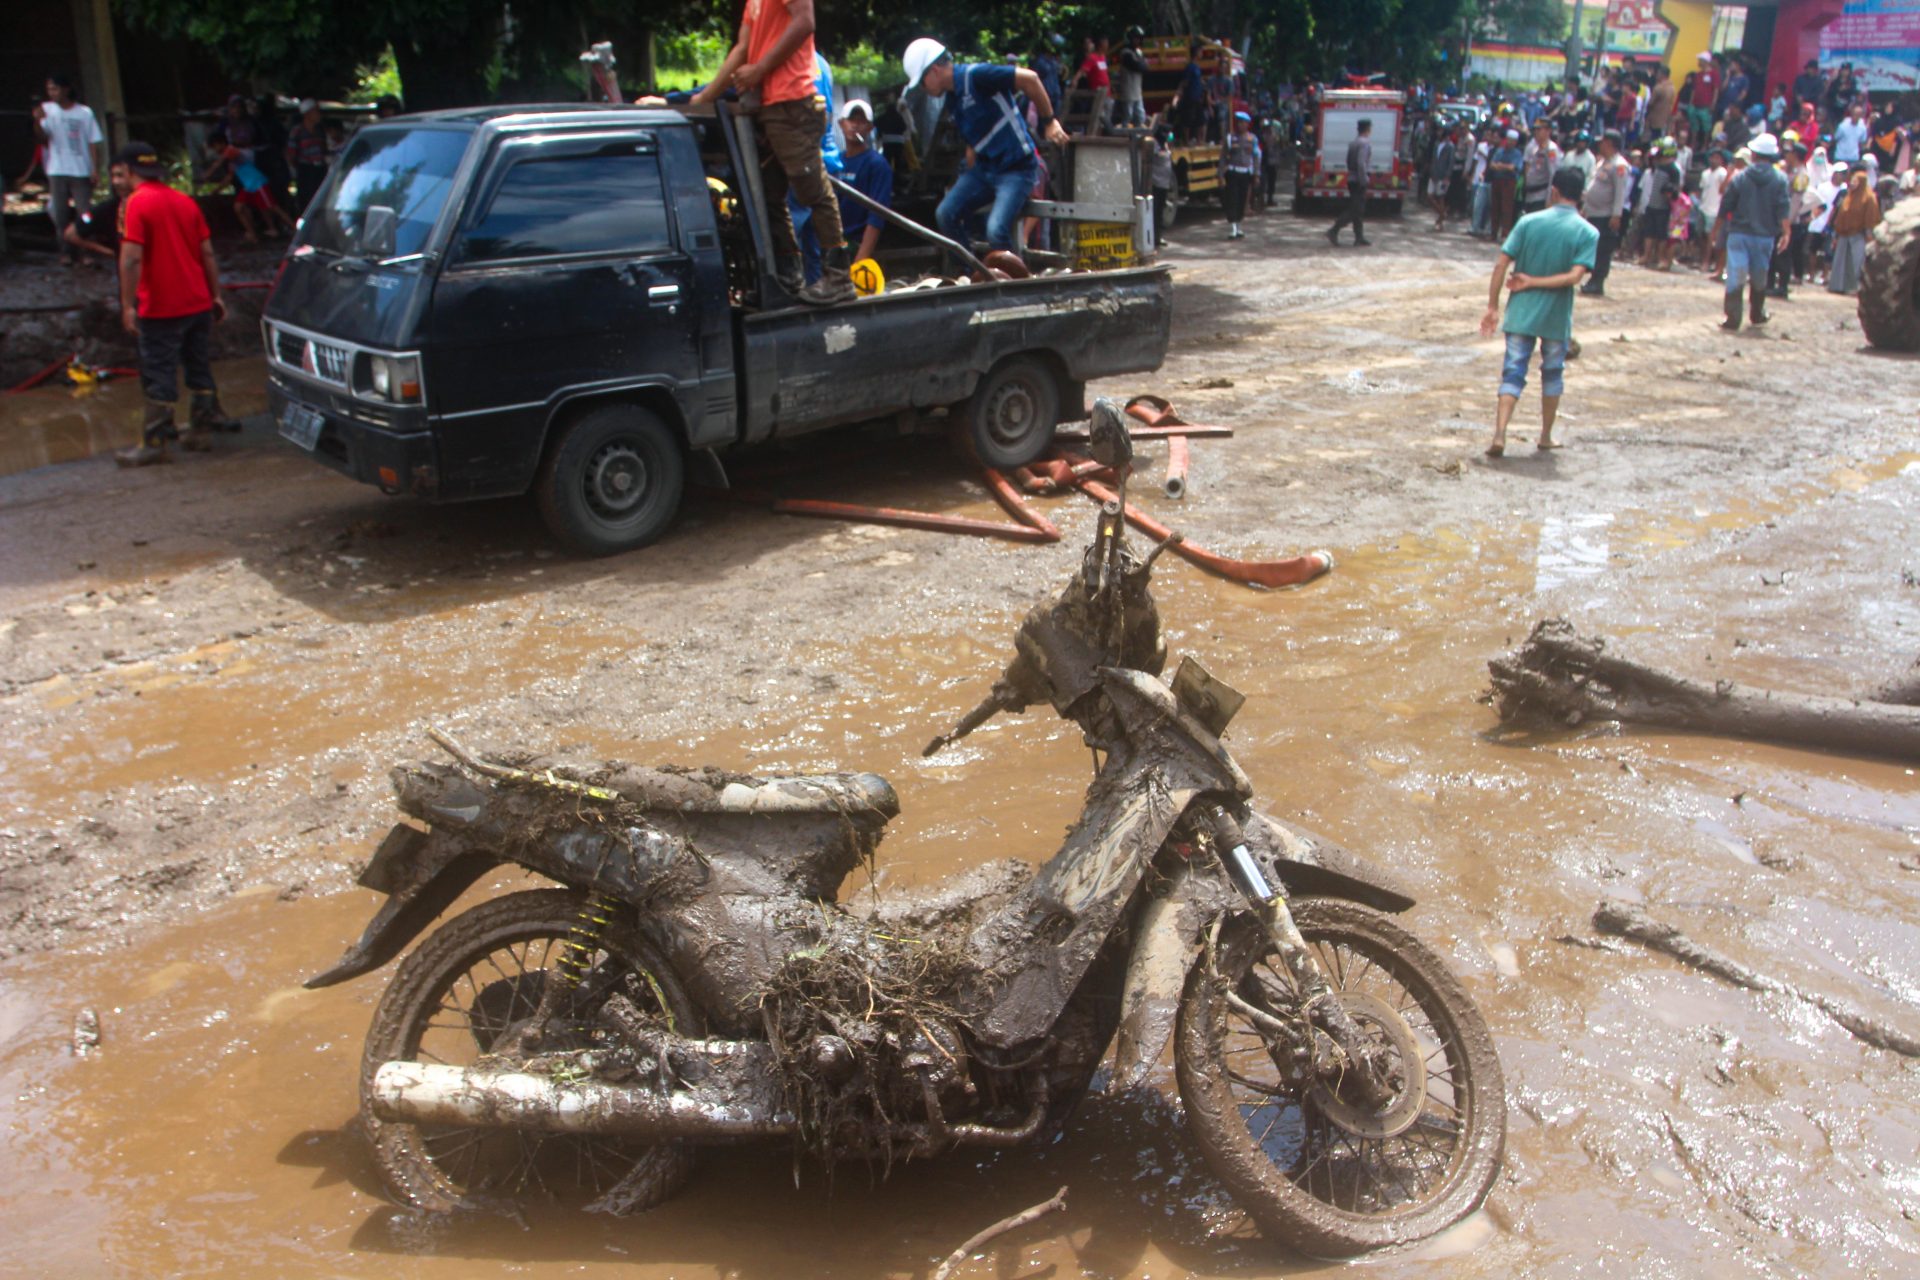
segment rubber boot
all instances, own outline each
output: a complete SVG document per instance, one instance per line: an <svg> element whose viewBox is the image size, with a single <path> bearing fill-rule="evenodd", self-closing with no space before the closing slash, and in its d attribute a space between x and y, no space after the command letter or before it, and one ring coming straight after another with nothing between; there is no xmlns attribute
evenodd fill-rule
<svg viewBox="0 0 1920 1280"><path fill-rule="evenodd" d="M142 426L143 444L115 452L116 464L125 467L138 467L170 462L171 457L166 448L168 442L179 437L174 421L174 407L173 403L149 400Z"/></svg>
<svg viewBox="0 0 1920 1280"><path fill-rule="evenodd" d="M799 298L805 287L803 260L799 255L776 255L775 276L782 289L791 297Z"/></svg>
<svg viewBox="0 0 1920 1280"><path fill-rule="evenodd" d="M1724 319L1720 327L1726 330L1737 332L1742 326L1742 301L1738 291L1731 291L1724 294Z"/></svg>
<svg viewBox="0 0 1920 1280"><path fill-rule="evenodd" d="M190 425L217 433L239 433L242 424L226 415L218 400L217 391L194 391L190 412Z"/></svg>
<svg viewBox="0 0 1920 1280"><path fill-rule="evenodd" d="M1765 307L1766 289L1764 283L1755 278L1749 283L1749 322L1756 327L1767 323L1770 318Z"/></svg>
<svg viewBox="0 0 1920 1280"><path fill-rule="evenodd" d="M799 295L802 302L816 306L826 306L854 300L859 296L850 278L850 259L848 249L843 245L825 252L822 277L804 288Z"/></svg>

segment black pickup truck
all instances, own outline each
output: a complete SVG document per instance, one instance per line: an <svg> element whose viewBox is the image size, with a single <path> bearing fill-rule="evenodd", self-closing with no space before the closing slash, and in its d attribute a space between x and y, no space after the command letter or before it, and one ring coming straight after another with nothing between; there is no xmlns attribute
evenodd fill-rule
<svg viewBox="0 0 1920 1280"><path fill-rule="evenodd" d="M531 492L554 535L580 554L604 554L648 544L672 521L689 472L724 483L724 453L847 423L943 417L985 463L1016 466L1045 452L1058 422L1079 416L1088 379L1158 368L1168 345L1172 293L1167 269L1150 267L892 292L824 309L797 306L775 280L751 123L730 113L583 105L462 110L402 117L357 132L302 225L264 313L271 405L281 433L331 467L388 491L448 502Z"/></svg>

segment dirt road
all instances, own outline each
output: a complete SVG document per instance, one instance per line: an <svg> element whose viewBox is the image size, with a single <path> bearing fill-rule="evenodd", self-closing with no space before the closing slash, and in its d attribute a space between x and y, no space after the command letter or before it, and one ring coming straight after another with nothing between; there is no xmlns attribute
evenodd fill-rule
<svg viewBox="0 0 1920 1280"><path fill-rule="evenodd" d="M480 746L584 746L607 755L763 770L860 767L892 776L908 809L880 850L883 883L922 882L991 856L1044 857L1072 816L1087 764L1077 742L1039 718L994 727L933 765L916 750L984 689L1017 613L1066 574L1091 508L1064 498L1047 507L1070 541L1041 549L696 506L658 548L605 562L563 559L520 503L440 510L384 498L315 466L257 425L217 457L128 474L97 457L0 477L0 1187L4 1269L37 1272L476 1275L555 1264L641 1275L910 1275L989 1221L1071 1183L1070 1210L1008 1248L1063 1275L1286 1274L1315 1268L1260 1246L1184 1144L1169 1072L1153 1096L1093 1101L1055 1148L915 1166L884 1183L793 1175L786 1152L716 1157L681 1200L639 1221L432 1227L388 1209L350 1132L356 1056L378 982L312 994L297 987L355 937L373 901L351 878L392 818L383 771L439 723ZM1204 222L1177 234L1176 346L1162 375L1096 391L1169 395L1191 420L1232 423L1236 438L1196 443L1188 499L1141 502L1206 545L1252 556L1331 547L1339 570L1299 592L1254 594L1170 565L1157 584L1173 642L1249 693L1233 742L1270 806L1397 865L1423 894L1411 923L1457 964L1497 1030L1513 1107L1507 1170L1487 1210L1415 1255L1377 1263L1386 1276L1905 1274L1920 1265L1920 1111L1913 1068L1794 1003L1729 988L1648 952L1581 945L1600 897L1633 897L1742 962L1920 1029L1920 788L1907 767L1677 735L1608 732L1514 740L1475 699L1490 659L1544 616L1564 616L1672 669L1839 694L1891 677L1915 658L1920 364L1866 353L1849 303L1804 290L1761 333L1719 334L1717 285L1621 269L1605 302L1580 304L1560 453L1482 459L1499 350L1473 337L1492 251L1409 220L1375 229L1377 248L1329 254L1316 226L1273 214L1232 245ZM995 515L984 490L932 443L868 443L780 481L790 494ZM124 384L78 402L50 392L0 400L5 470L92 451L128 435L139 411ZM240 361L222 371L232 409L259 408L259 371ZM66 1047L79 1008L98 1010L104 1041L83 1061Z"/></svg>

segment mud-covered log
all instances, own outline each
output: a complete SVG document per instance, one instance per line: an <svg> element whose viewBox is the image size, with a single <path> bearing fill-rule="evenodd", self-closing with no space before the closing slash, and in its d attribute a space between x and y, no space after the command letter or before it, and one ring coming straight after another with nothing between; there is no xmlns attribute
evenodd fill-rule
<svg viewBox="0 0 1920 1280"><path fill-rule="evenodd" d="M369 1092L373 1111L381 1119L402 1123L508 1128L578 1134L615 1134L672 1141L724 1142L787 1135L796 1127L792 1116L781 1111L770 1088L665 1093L648 1083L617 1084L591 1078L571 1079L562 1075L391 1060L377 1069Z"/></svg>
<svg viewBox="0 0 1920 1280"><path fill-rule="evenodd" d="M1604 639L1582 637L1562 619L1538 622L1527 641L1511 654L1490 661L1491 688L1485 696L1505 721L1543 720L1571 726L1595 719L1624 721L1902 759L1920 759L1920 707L1738 686L1730 681L1700 682L1608 654Z"/></svg>
<svg viewBox="0 0 1920 1280"><path fill-rule="evenodd" d="M1786 994L1814 1006L1865 1043L1912 1057L1920 1057L1920 1040L1888 1025L1841 1000L1814 992L1805 992L1781 980L1760 973L1693 940L1677 928L1656 920L1637 904L1611 899L1603 901L1594 913L1593 924L1604 932L1631 938L1734 985L1756 991Z"/></svg>

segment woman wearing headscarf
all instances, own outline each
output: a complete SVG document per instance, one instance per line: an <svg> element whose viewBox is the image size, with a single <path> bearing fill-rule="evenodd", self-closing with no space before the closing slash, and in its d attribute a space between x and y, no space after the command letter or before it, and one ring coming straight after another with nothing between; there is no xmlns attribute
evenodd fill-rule
<svg viewBox="0 0 1920 1280"><path fill-rule="evenodd" d="M1866 238L1882 220L1878 200L1871 184L1871 173L1863 166L1851 173L1845 193L1834 210L1830 226L1833 236L1833 262L1826 286L1831 293L1850 294L1857 290L1864 264Z"/></svg>

